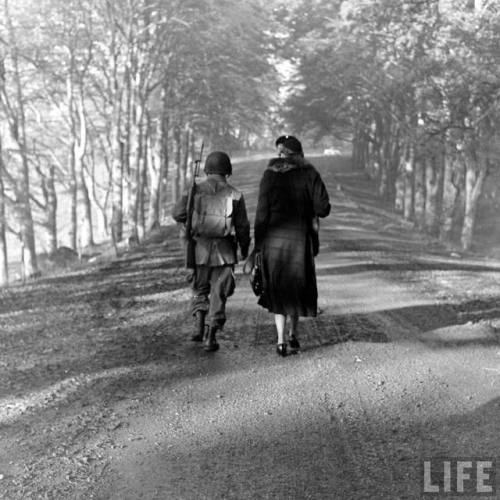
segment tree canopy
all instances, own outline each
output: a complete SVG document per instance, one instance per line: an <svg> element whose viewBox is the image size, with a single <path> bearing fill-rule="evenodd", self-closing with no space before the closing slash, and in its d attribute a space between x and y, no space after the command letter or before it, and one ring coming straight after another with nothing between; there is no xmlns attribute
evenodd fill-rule
<svg viewBox="0 0 500 500"><path fill-rule="evenodd" d="M353 139L354 165L367 167L380 180L380 192L419 224L448 238L451 230L445 205L462 224L461 241L464 248L471 247L477 205L487 173L494 169L498 158L498 137L500 73L498 45L500 41L500 9L495 1L403 0L351 0L327 2L315 0L282 11L288 27L284 53L295 62L297 69L296 90L288 99L288 117L294 128L316 139L327 135ZM427 174L420 178L422 168ZM410 192L404 193L404 183ZM446 200L447 194L455 199Z"/></svg>
<svg viewBox="0 0 500 500"><path fill-rule="evenodd" d="M295 0L291 1L235 0L41 0L37 2L1 0L0 29L0 281L5 282L7 255L6 235L13 235L20 244L27 275L37 273L36 254L41 249L50 253L63 243L78 251L95 244L96 232L119 242L126 236L137 239L167 216L167 206L181 194L190 175L189 163L203 139L207 148L225 149L230 153L272 141L274 133L297 133L307 141L342 139L352 141L354 167L363 167L379 181L379 192L409 219L446 239L459 229L463 248L471 247L475 215L486 176L495 169L498 153L496 125L499 120L500 72L499 57L500 10L492 0ZM289 69L287 79L278 70L283 61ZM65 199L64 214L58 200Z"/></svg>

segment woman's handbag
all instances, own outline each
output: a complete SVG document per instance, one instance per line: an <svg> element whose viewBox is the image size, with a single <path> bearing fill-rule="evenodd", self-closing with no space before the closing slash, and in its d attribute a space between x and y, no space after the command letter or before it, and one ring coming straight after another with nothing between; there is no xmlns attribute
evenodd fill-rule
<svg viewBox="0 0 500 500"><path fill-rule="evenodd" d="M244 273L249 275L249 279L251 287L255 295L258 297L262 296L263 290L262 272L261 263L261 256L260 252L252 251L248 257L244 265L243 270Z"/></svg>

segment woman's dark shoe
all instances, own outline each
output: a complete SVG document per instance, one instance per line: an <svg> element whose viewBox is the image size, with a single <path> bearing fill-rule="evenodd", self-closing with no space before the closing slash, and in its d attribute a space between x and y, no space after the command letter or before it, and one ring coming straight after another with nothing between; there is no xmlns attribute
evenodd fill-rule
<svg viewBox="0 0 500 500"><path fill-rule="evenodd" d="M276 351L278 355L283 357L287 356L287 345L284 343L280 343L282 344L277 344Z"/></svg>
<svg viewBox="0 0 500 500"><path fill-rule="evenodd" d="M300 344L295 335L291 335L289 341L289 345L292 350L296 351L300 349Z"/></svg>

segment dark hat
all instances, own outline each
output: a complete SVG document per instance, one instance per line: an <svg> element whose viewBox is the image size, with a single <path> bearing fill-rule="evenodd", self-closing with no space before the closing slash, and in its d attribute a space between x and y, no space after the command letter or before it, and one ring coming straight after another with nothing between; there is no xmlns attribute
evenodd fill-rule
<svg viewBox="0 0 500 500"><path fill-rule="evenodd" d="M285 148L293 153L299 154L303 154L302 144L296 137L289 135L284 135L279 137L275 142L275 147L281 145Z"/></svg>
<svg viewBox="0 0 500 500"><path fill-rule="evenodd" d="M225 153L221 151L214 151L207 156L205 163L204 170L206 174L232 175L232 167L231 162L229 156Z"/></svg>

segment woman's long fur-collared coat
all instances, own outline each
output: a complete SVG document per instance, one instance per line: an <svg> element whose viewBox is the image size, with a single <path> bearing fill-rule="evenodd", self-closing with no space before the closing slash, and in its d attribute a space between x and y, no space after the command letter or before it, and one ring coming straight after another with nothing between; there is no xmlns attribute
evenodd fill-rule
<svg viewBox="0 0 500 500"><path fill-rule="evenodd" d="M255 249L261 252L264 292L257 303L276 314L307 316L317 316L317 290L313 251L312 222L314 217L326 217L330 212L329 196L320 175L312 165L298 154L291 157L271 159L261 179L255 222Z"/></svg>

